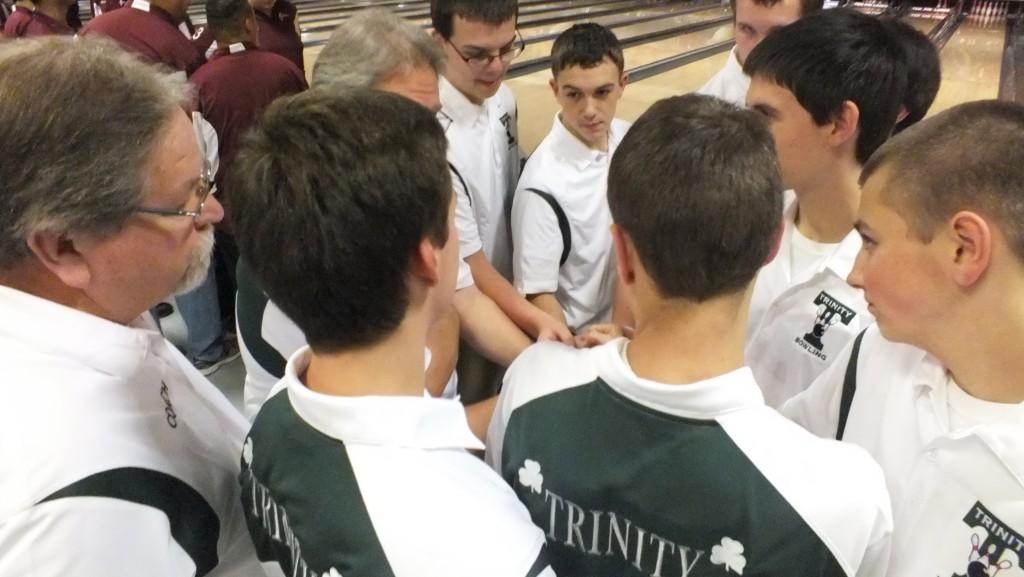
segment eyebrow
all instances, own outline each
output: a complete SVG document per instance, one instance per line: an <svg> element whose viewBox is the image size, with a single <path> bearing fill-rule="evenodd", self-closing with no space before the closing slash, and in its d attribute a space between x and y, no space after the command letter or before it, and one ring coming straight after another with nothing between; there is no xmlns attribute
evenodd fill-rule
<svg viewBox="0 0 1024 577"><path fill-rule="evenodd" d="M482 51L480 52L491 50L484 47L469 44L464 46L463 49L469 51L469 50ZM514 43L516 39L515 33L512 38L497 49L505 48Z"/></svg>
<svg viewBox="0 0 1024 577"><path fill-rule="evenodd" d="M778 112L777 109L767 104L759 103L751 106L751 110L752 109L762 114L771 118L775 118Z"/></svg>
<svg viewBox="0 0 1024 577"><path fill-rule="evenodd" d="M585 92L585 90L581 88L575 86L571 84L566 84L562 86L562 90L575 90L581 92ZM616 85L613 83L607 83L598 87L593 90L600 90L610 88L612 88Z"/></svg>
<svg viewBox="0 0 1024 577"><path fill-rule="evenodd" d="M866 224L863 220L858 219L854 224L854 229L860 232L871 232L872 230L870 226Z"/></svg>

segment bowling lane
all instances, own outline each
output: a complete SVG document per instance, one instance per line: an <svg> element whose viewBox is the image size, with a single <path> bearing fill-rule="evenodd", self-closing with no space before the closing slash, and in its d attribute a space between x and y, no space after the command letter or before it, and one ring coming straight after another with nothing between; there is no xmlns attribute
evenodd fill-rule
<svg viewBox="0 0 1024 577"><path fill-rule="evenodd" d="M507 81L518 99L520 142L525 152L530 153L549 131L555 114L558 109L548 83L551 77L550 69L533 73ZM727 22L712 28L626 49L624 53L626 70L712 44L732 37L732 22ZM677 94L689 91L681 87L675 87L667 84L657 89L657 97L650 94L657 76L634 85L628 85L619 106L618 116L633 121L654 101L670 94ZM725 63L724 53L711 58L701 67L701 60L687 66L695 77L688 82L697 88ZM723 13L720 9L717 14Z"/></svg>
<svg viewBox="0 0 1024 577"><path fill-rule="evenodd" d="M942 82L934 104L930 110L931 115L964 102L985 99L993 99L997 97L1005 32L1004 27L1005 22L993 22L982 23L969 20L960 27L941 52L942 72Z"/></svg>

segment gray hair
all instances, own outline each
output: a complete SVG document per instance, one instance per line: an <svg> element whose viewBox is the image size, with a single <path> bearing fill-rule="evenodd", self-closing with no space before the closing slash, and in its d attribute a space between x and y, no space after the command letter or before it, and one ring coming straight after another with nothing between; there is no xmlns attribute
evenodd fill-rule
<svg viewBox="0 0 1024 577"><path fill-rule="evenodd" d="M38 231L110 234L120 229L147 193L145 164L173 110L182 113L188 92L182 75L164 74L106 40L47 37L0 44L0 126L4 132L0 144L0 271L9 269L30 255L26 240Z"/></svg>
<svg viewBox="0 0 1024 577"><path fill-rule="evenodd" d="M419 66L429 66L439 75L443 72L444 55L434 40L420 28L383 9L373 9L360 12L339 25L334 31L329 41L317 58L313 72L313 87L331 86L349 89L370 88L395 74L405 72Z"/></svg>

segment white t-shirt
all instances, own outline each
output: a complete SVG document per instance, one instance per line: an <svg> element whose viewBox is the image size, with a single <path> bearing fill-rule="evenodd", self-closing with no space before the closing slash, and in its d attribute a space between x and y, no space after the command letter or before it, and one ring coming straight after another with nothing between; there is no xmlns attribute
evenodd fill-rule
<svg viewBox="0 0 1024 577"><path fill-rule="evenodd" d="M554 577L546 559L544 539L510 489L467 449L483 449L469 428L463 407L455 400L420 397L383 396L347 397L324 395L308 389L297 377L306 370L311 356L307 347L290 358L285 376L259 412L244 446L242 480L245 514L260 556L278 561L286 575L430 577Z"/></svg>
<svg viewBox="0 0 1024 577"><path fill-rule="evenodd" d="M795 197L787 193L783 234L777 256L758 273L751 301L745 357L764 393L768 405L779 409L789 398L802 391L833 362L835 357L856 335L873 321L861 290L851 287L846 281L861 246L861 238L853 230L837 245L814 243L808 240L801 244L795 224L797 205ZM805 269L797 272L797 266Z"/></svg>
<svg viewBox="0 0 1024 577"><path fill-rule="evenodd" d="M887 341L874 325L865 332L858 358L856 388L843 437L844 441L864 447L882 467L893 500L894 526L891 576L917 575L974 575L1008 577L1024 577L1024 405L1008 405L985 408L986 403L971 398L966 404L952 385L946 370L938 360L918 348ZM810 388L790 401L783 409L784 414L819 436L835 437L844 378L853 346L848 346ZM990 566L990 572L976 572Z"/></svg>
<svg viewBox="0 0 1024 577"><path fill-rule="evenodd" d="M727 101L740 107L746 107L746 97L751 81L750 77L743 73L742 65L738 61L735 46L731 51L727 60L722 69L697 91L700 94L714 96Z"/></svg>
<svg viewBox="0 0 1024 577"><path fill-rule="evenodd" d="M616 577L627 575L885 575L892 515L881 471L865 452L811 436L766 406L749 370L743 368L700 382L683 385L663 384L638 377L627 362L625 338L591 349L573 349L557 343L533 344L509 367L487 438L487 460L507 481L548 536L552 567L561 575Z"/></svg>
<svg viewBox="0 0 1024 577"><path fill-rule="evenodd" d="M529 159L517 187L512 210L513 257L514 285L523 295L553 292L565 315L568 326L576 332L590 324L609 322L614 296L615 274L610 228L612 221L607 201L607 178L611 157L631 124L615 118L610 125L608 152L592 150L568 131L556 115L552 129ZM549 203L530 188L551 195L561 208L569 222L570 250L565 264L559 264L564 250L562 233L555 212Z"/></svg>
<svg viewBox="0 0 1024 577"><path fill-rule="evenodd" d="M439 81L439 93L442 106L437 118L445 129L449 145L448 159L453 169L453 186L457 198L456 221L460 244L460 256L465 259L482 249L494 268L511 280L511 243L509 229L509 214L512 194L519 176L520 162L517 134L517 113L514 95L507 86L502 85L496 95L478 105L471 102L442 76Z"/></svg>
<svg viewBox="0 0 1024 577"><path fill-rule="evenodd" d="M0 385L4 401L0 405L0 495L0 576L64 577L70 575L117 577L257 576L263 574L244 523L238 482L239 458L248 423L231 405L159 332L148 313L126 327L7 287L0 287L0 358L6 374Z"/></svg>

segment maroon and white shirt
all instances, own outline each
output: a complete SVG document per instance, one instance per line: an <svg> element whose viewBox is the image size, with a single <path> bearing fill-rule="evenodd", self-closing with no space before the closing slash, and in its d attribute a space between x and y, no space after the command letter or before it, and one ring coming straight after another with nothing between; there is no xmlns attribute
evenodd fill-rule
<svg viewBox="0 0 1024 577"><path fill-rule="evenodd" d="M206 59L189 38L179 28L179 22L168 12L143 0L131 0L124 9L104 13L85 26L82 31L83 36L96 34L108 37L116 41L123 47L138 54L152 63L163 64L177 71L183 71L190 77Z"/></svg>
<svg viewBox="0 0 1024 577"><path fill-rule="evenodd" d="M261 49L278 54L288 59L300 70L304 70L303 45L298 29L297 18L297 8L287 0L276 0L269 15L257 10L256 17L258 24Z"/></svg>
<svg viewBox="0 0 1024 577"><path fill-rule="evenodd" d="M16 8L3 27L3 35L10 38L28 37L54 35L74 35L74 30L67 23L56 20L43 13L23 8Z"/></svg>

